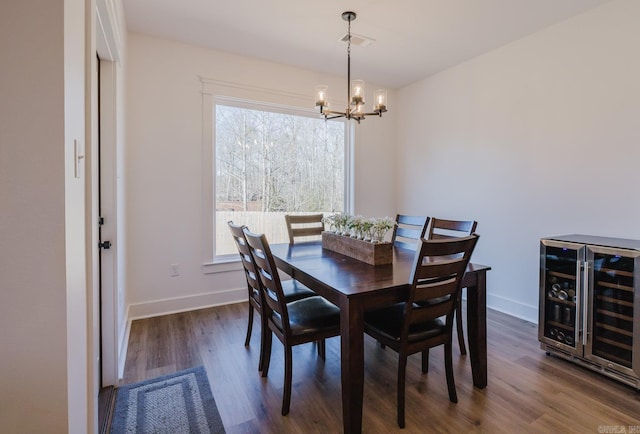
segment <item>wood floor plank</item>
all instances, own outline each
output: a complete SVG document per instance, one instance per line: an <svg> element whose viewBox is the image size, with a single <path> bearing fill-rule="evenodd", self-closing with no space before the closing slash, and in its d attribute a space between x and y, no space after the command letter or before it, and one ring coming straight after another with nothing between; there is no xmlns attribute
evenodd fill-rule
<svg viewBox="0 0 640 434"><path fill-rule="evenodd" d="M599 427L640 427L640 396L635 389L554 356L548 356L539 348L536 325L489 309L488 314L488 387L482 390L473 388L469 357L460 355L454 343L454 369L459 403L453 405L448 399L442 348L431 349L429 374L421 374L419 355L410 357L407 366L406 429L400 430L396 424L396 388L397 354L389 349L382 349L370 338L365 338L365 377L363 419L363 431L369 433L447 433L470 432L474 433L553 432L571 433L598 432ZM123 384L139 381L193 366L204 365L227 433L341 433L342 427L339 337L327 340L326 363L318 358L314 344L295 347L293 353L293 379L291 411L287 417L281 416L284 364L282 345L274 338L269 376L263 379L257 369L258 362L260 323L256 318L250 346L244 347L248 310L247 302L134 321L132 323Z"/></svg>

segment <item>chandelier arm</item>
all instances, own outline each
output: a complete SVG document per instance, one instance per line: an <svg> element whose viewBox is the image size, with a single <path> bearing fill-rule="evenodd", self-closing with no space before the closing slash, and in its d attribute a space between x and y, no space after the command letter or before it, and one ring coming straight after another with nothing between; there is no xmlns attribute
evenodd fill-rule
<svg viewBox="0 0 640 434"><path fill-rule="evenodd" d="M333 114L338 115L345 116L348 115L344 112L329 110L323 110L323 114Z"/></svg>
<svg viewBox="0 0 640 434"><path fill-rule="evenodd" d="M330 120L343 117L345 117L347 116L343 113L339 113L333 116L326 116L325 114L325 120Z"/></svg>

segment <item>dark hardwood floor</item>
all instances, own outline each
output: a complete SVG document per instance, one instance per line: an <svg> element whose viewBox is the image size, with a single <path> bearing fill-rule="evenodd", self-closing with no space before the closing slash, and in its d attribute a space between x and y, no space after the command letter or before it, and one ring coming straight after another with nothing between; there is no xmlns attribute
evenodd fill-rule
<svg viewBox="0 0 640 434"><path fill-rule="evenodd" d="M458 346L454 343L454 366L459 403L449 403L445 378L442 347L431 349L429 374L421 374L419 354L410 358L407 369L406 429L400 430L396 424L396 392L397 354L389 349L381 349L369 336L365 340L366 362L363 419L363 431L370 433L478 432L499 433L527 432L550 433L640 432L640 395L635 389L555 357L546 355L537 342L537 326L495 311L488 310L488 388L481 390L473 388L468 356L460 356ZM274 338L271 365L268 378L262 378L257 370L259 346L259 318L255 322L251 345L243 346L247 322L247 302L134 321L131 330L123 384L135 382L199 365L204 365L227 433L337 433L342 431L339 338L327 340L325 363L318 357L313 343L294 348L291 412L286 418L280 415L283 384L283 355L281 343Z"/></svg>

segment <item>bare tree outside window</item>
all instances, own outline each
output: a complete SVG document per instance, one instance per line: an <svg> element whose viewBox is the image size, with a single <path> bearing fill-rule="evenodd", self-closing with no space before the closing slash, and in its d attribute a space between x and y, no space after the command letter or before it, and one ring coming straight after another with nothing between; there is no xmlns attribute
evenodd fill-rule
<svg viewBox="0 0 640 434"><path fill-rule="evenodd" d="M254 232L264 232L271 243L288 241L284 218L284 214L327 213L344 211L345 197L345 124L341 121L325 121L321 118L228 105L217 104L215 111L215 203L217 232L216 237L216 256L237 253L226 226L227 221L232 220L238 224L245 224Z"/></svg>

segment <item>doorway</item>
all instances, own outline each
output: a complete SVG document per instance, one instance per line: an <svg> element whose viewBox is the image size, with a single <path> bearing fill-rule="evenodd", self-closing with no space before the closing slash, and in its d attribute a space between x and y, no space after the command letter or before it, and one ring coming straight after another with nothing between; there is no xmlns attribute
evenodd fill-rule
<svg viewBox="0 0 640 434"><path fill-rule="evenodd" d="M96 67L97 83L97 96L96 100L97 124L96 151L97 161L94 182L98 183L96 190L97 226L98 250L96 267L98 276L95 312L97 316L98 363L97 370L99 388L98 399L98 412L99 432L106 432L110 421L115 400L115 390L119 381L119 358L120 354L118 341L119 319L121 314L119 308L118 275L118 259L122 244L118 238L119 209L118 204L118 182L117 169L118 165L117 126L117 62L102 60L98 54Z"/></svg>
<svg viewBox="0 0 640 434"><path fill-rule="evenodd" d="M104 414L103 401L108 402L115 396L113 392L120 379L119 365L120 353L119 344L124 314L124 296L117 288L123 288L122 266L117 266L122 262L123 240L118 230L122 217L122 209L117 206L123 196L118 193L120 186L117 169L122 166L118 162L121 125L118 99L121 76L122 35L125 27L119 18L121 14L110 0L95 0L95 55L92 66L92 101L91 174L90 178L91 206L88 224L91 228L90 242L88 247L91 260L93 329L93 395L99 409L93 414L101 433L105 429L102 418ZM103 390L111 391L104 395Z"/></svg>
<svg viewBox="0 0 640 434"><path fill-rule="evenodd" d="M98 59L98 91L99 111L98 167L99 249L99 274L100 334L101 386L117 385L119 378L118 361L119 357L117 333L118 327L118 259L121 248L118 235L117 169L116 88L116 62Z"/></svg>

